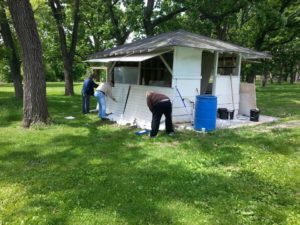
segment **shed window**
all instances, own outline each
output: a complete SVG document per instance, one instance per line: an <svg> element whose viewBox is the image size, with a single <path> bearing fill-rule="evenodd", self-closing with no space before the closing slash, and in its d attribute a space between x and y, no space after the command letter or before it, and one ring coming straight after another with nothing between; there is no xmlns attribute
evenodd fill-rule
<svg viewBox="0 0 300 225"><path fill-rule="evenodd" d="M225 53L221 53L219 54L218 65L218 74L221 75L238 75L237 73L238 69L237 56L236 54Z"/></svg>

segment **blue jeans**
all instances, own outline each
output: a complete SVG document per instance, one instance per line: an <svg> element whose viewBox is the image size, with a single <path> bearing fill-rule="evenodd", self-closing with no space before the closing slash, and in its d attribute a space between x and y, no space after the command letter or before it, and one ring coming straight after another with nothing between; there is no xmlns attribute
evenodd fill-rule
<svg viewBox="0 0 300 225"><path fill-rule="evenodd" d="M99 107L99 114L98 112L99 118L106 118L106 98L103 92L99 91L96 91L94 95L96 97Z"/></svg>

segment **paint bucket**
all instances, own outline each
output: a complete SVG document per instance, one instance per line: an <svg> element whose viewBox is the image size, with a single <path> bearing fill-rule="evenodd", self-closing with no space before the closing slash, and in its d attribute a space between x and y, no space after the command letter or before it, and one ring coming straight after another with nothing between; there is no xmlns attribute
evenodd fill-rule
<svg viewBox="0 0 300 225"><path fill-rule="evenodd" d="M259 109L251 109L250 112L250 121L258 122L259 121L259 117L260 111Z"/></svg>
<svg viewBox="0 0 300 225"><path fill-rule="evenodd" d="M200 131L204 130L206 131L210 131L215 130L216 126L217 108L217 98L216 96L206 95L199 95L197 96L196 97L195 107L194 122L194 129Z"/></svg>
<svg viewBox="0 0 300 225"><path fill-rule="evenodd" d="M228 110L228 119L233 120L234 116L234 110Z"/></svg>
<svg viewBox="0 0 300 225"><path fill-rule="evenodd" d="M226 119L227 121L228 117L228 112L227 108L218 108L218 118L222 119Z"/></svg>

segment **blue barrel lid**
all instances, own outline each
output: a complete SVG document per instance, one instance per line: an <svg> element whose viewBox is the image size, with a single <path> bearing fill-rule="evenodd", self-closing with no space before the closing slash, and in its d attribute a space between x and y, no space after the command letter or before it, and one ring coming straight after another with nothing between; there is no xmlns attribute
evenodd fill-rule
<svg viewBox="0 0 300 225"><path fill-rule="evenodd" d="M218 98L216 96L212 95L198 95L195 97L200 98L207 99Z"/></svg>

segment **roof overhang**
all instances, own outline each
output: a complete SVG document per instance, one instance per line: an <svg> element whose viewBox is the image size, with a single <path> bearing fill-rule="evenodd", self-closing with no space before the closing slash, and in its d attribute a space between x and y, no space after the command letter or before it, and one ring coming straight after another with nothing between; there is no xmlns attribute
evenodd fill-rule
<svg viewBox="0 0 300 225"><path fill-rule="evenodd" d="M106 57L90 59L85 61L86 62L100 62L104 63L115 62L139 62L147 60L158 56L170 51L170 50L166 51L152 53L148 53L140 54L128 55L117 57Z"/></svg>

